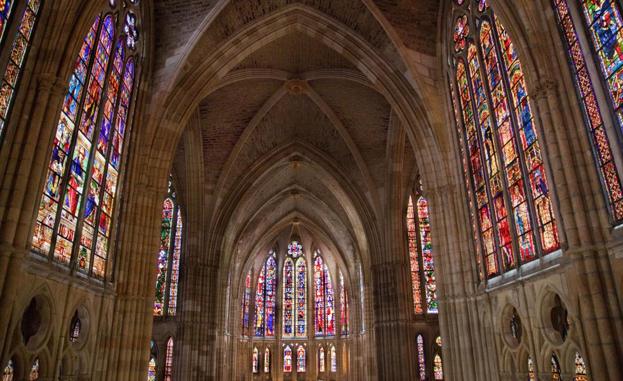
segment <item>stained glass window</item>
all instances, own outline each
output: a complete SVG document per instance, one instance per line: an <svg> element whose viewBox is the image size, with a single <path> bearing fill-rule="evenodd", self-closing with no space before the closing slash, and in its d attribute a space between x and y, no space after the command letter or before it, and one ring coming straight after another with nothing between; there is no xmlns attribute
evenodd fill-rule
<svg viewBox="0 0 623 381"><path fill-rule="evenodd" d="M284 348L284 353L283 372L286 373L291 373L292 371L292 351L289 345Z"/></svg>
<svg viewBox="0 0 623 381"><path fill-rule="evenodd" d="M582 356L577 352L576 351L575 358L575 377L574 381L587 381L589 380L588 375L588 371L584 360Z"/></svg>
<svg viewBox="0 0 623 381"><path fill-rule="evenodd" d="M469 203L477 216L480 246L483 252L486 277L492 277L561 248L552 203L552 196L545 170L536 123L531 107L522 67L510 36L496 17L487 2L480 2L477 8L462 5L460 11L468 16L470 29L460 37L459 49L455 51L453 62L455 84L459 101L453 103L460 109L456 114L462 127L459 142L467 155L468 193L473 198ZM463 23L460 18L454 23Z"/></svg>
<svg viewBox="0 0 623 381"><path fill-rule="evenodd" d="M2 84L0 88L0 143L3 139L6 125L9 114L26 59L32 40L33 35L38 19L41 4L41 0L28 0L23 10L12 45L12 49L7 62L2 80ZM12 12L18 2L11 0L0 1L0 43L4 43L5 31L7 26L12 20Z"/></svg>
<svg viewBox="0 0 623 381"><path fill-rule="evenodd" d="M274 337L276 301L277 277L277 266L275 253L271 252L263 265L258 277L256 289L255 304L255 319L254 326L255 336L260 337Z"/></svg>
<svg viewBox="0 0 623 381"><path fill-rule="evenodd" d="M249 270L245 278L244 291L243 291L241 311L242 317L242 329L243 335L248 333L249 325L249 316L251 297L252 270Z"/></svg>
<svg viewBox="0 0 623 381"><path fill-rule="evenodd" d="M319 251L316 250L314 262L314 286L315 336L335 336L335 330L334 292L330 272Z"/></svg>
<svg viewBox="0 0 623 381"><path fill-rule="evenodd" d="M173 374L173 358L174 342L172 337L167 340L166 347L165 361L164 370L164 381L171 381Z"/></svg>
<svg viewBox="0 0 623 381"><path fill-rule="evenodd" d="M320 346L319 350L318 359L319 368L319 372L325 372L325 363L326 365L325 351L324 347Z"/></svg>
<svg viewBox="0 0 623 381"><path fill-rule="evenodd" d="M336 373L337 371L337 354L335 346L331 345L330 350L330 358L331 368L331 372Z"/></svg>
<svg viewBox="0 0 623 381"><path fill-rule="evenodd" d="M15 373L15 368L13 359L9 359L8 362L3 371L3 374L2 381L13 381Z"/></svg>
<svg viewBox="0 0 623 381"><path fill-rule="evenodd" d="M554 354L552 354L551 361L551 365L552 381L559 381L561 378L561 372L559 362L557 356Z"/></svg>
<svg viewBox="0 0 623 381"><path fill-rule="evenodd" d="M294 333L294 264L292 258L286 258L284 263L283 274L283 336L288 338L293 337Z"/></svg>
<svg viewBox="0 0 623 381"><path fill-rule="evenodd" d="M270 350L269 348L265 348L264 357L264 372L266 373L270 373L271 361L271 355Z"/></svg>
<svg viewBox="0 0 623 381"><path fill-rule="evenodd" d="M307 333L306 326L306 311L307 305L306 301L307 295L307 289L306 285L307 279L306 263L304 258L299 258L296 262L296 337L305 338Z"/></svg>
<svg viewBox="0 0 623 381"><path fill-rule="evenodd" d="M345 285L344 277L341 271L339 272L340 288L340 304L341 308L340 313L340 317L341 335L345 337L349 335L349 306L348 291Z"/></svg>
<svg viewBox="0 0 623 381"><path fill-rule="evenodd" d="M554 0L553 2L558 24L562 31L561 35L567 48L567 54L574 77L576 88L580 99L594 154L601 178L614 219L618 222L623 220L623 190L619 173L605 128L602 111L598 103L597 98L570 9L567 0ZM607 81L619 125L621 125L620 90L617 86L623 85L620 65L622 53L621 48L621 17L613 1L583 1L584 14L591 25L591 31L592 41L597 44L599 52L598 56L602 69L602 73L610 73L610 80ZM607 62L620 62L610 67ZM610 39L614 35L619 37Z"/></svg>
<svg viewBox="0 0 623 381"><path fill-rule="evenodd" d="M148 365L147 377L147 381L156 381L157 373L157 348L155 343L152 339L150 342L150 359Z"/></svg>
<svg viewBox="0 0 623 381"><path fill-rule="evenodd" d="M430 218L428 202L425 198L420 196L417 201L418 219L418 226L420 234L420 240L422 252L423 271L424 275L426 295L426 304L428 313L438 313L438 305L435 267L432 252L432 245L430 223Z"/></svg>
<svg viewBox="0 0 623 381"><path fill-rule="evenodd" d="M440 355L436 354L434 358L433 365L433 369L434 379L437 380L443 380L443 370L442 359Z"/></svg>
<svg viewBox="0 0 623 381"><path fill-rule="evenodd" d="M417 239L417 231L414 206L412 196L409 197L407 212L407 221L408 247L411 272L412 292L413 296L414 310L417 315L423 314L424 310L422 301L421 280L420 274L419 253Z"/></svg>
<svg viewBox="0 0 623 381"><path fill-rule="evenodd" d="M297 349L297 371L298 373L302 373L306 371L306 352L305 348L301 345L299 345Z"/></svg>
<svg viewBox="0 0 623 381"><path fill-rule="evenodd" d="M128 133L127 121L134 87L135 58L127 54L124 36L118 36L119 20L112 13L96 17L84 39L71 76L54 137L51 156L33 234L32 247L34 251L63 264L75 262L79 271L101 279L105 279L112 231L114 210L122 164L123 147Z"/></svg>
<svg viewBox="0 0 623 381"><path fill-rule="evenodd" d="M40 374L40 362L38 357L36 358L35 358L32 364L28 379L30 381L35 381L39 380Z"/></svg>
<svg viewBox="0 0 623 381"><path fill-rule="evenodd" d="M179 268L182 245L182 237L183 231L182 218L182 214L176 198L176 193L171 175L169 178L168 193L163 203L160 236L160 245L157 262L157 273L155 289L155 297L153 311L154 316L175 316L177 307L177 295L179 276Z"/></svg>
<svg viewBox="0 0 623 381"><path fill-rule="evenodd" d="M416 339L417 349L417 355L419 375L419 379L422 381L426 381L426 369L425 354L424 339L422 335L418 335Z"/></svg>
<svg viewBox="0 0 623 381"><path fill-rule="evenodd" d="M528 361L527 359L528 365L528 373L529 381L537 381L536 372L534 364L534 361L533 361L531 356L528 356Z"/></svg>
<svg viewBox="0 0 623 381"><path fill-rule="evenodd" d="M259 373L259 352L257 348L258 347L254 347L252 357L252 371L255 375L255 373Z"/></svg>

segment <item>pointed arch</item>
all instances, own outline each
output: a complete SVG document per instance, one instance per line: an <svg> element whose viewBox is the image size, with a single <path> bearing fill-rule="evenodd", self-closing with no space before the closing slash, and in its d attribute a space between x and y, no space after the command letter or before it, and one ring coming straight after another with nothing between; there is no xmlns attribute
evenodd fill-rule
<svg viewBox="0 0 623 381"><path fill-rule="evenodd" d="M551 369L552 381L557 381L561 380L561 371L559 359L555 353L552 353L550 363L551 361Z"/></svg>
<svg viewBox="0 0 623 381"><path fill-rule="evenodd" d="M318 354L318 371L322 373L326 372L325 371L326 361L326 356L324 347L322 345L319 347Z"/></svg>
<svg viewBox="0 0 623 381"><path fill-rule="evenodd" d="M575 368L575 377L574 381L589 381L588 374L588 369L585 362L583 358L578 351L575 354L575 362L574 360Z"/></svg>
<svg viewBox="0 0 623 381"><path fill-rule="evenodd" d="M266 346L264 353L264 373L270 373L271 369L271 353L269 348L267 347Z"/></svg>
<svg viewBox="0 0 623 381"><path fill-rule="evenodd" d="M331 345L330 348L330 368L332 373L336 373L337 371L337 354L336 347L333 345Z"/></svg>
<svg viewBox="0 0 623 381"><path fill-rule="evenodd" d="M349 326L350 317L349 304L348 291L345 285L344 277L342 272L340 270L339 274L340 290L340 317L341 337L347 337L350 331Z"/></svg>
<svg viewBox="0 0 623 381"><path fill-rule="evenodd" d="M292 371L292 351L291 347L288 345L284 347L283 356L283 372L286 373L291 373Z"/></svg>
<svg viewBox="0 0 623 381"><path fill-rule="evenodd" d="M334 292L330 272L321 255L317 249L314 256L314 286L315 336L335 336L335 322L334 299Z"/></svg>
<svg viewBox="0 0 623 381"><path fill-rule="evenodd" d="M259 356L259 352L257 347L255 347L253 348L252 359L252 373L255 374L259 373L259 360L260 362Z"/></svg>
<svg viewBox="0 0 623 381"><path fill-rule="evenodd" d="M417 351L417 355L419 378L422 381L426 381L426 367L425 350L424 339L422 335L418 334L416 338Z"/></svg>
<svg viewBox="0 0 623 381"><path fill-rule="evenodd" d="M254 328L256 337L274 337L276 301L277 281L277 266L275 252L271 251L262 268L258 277L256 289L255 306L255 319Z"/></svg>
<svg viewBox="0 0 623 381"><path fill-rule="evenodd" d="M297 355L296 353L297 359L297 373L302 373L306 372L306 350L303 345L299 345L297 349Z"/></svg>

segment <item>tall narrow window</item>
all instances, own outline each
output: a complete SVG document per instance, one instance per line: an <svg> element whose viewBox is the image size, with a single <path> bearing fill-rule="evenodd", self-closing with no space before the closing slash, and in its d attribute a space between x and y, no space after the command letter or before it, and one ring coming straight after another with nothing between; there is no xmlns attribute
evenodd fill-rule
<svg viewBox="0 0 623 381"><path fill-rule="evenodd" d="M297 349L297 371L298 373L302 373L306 372L306 352L305 348L301 345L299 345Z"/></svg>
<svg viewBox="0 0 623 381"><path fill-rule="evenodd" d="M287 338L293 337L294 333L294 264L292 258L286 258L283 269L283 336Z"/></svg>
<svg viewBox="0 0 623 381"><path fill-rule="evenodd" d="M12 45L12 49L4 73L0 90L0 143L3 140L5 129L18 85L22 74L28 52L31 45L33 35L38 19L41 4L41 0L28 0L23 10ZM4 45L5 29L10 23L17 20L13 20L12 11L16 2L12 0L6 0L0 3L0 43Z"/></svg>
<svg viewBox="0 0 623 381"><path fill-rule="evenodd" d="M335 331L334 293L329 270L318 250L316 252L314 262L314 279L315 323L315 336L335 336Z"/></svg>
<svg viewBox="0 0 623 381"><path fill-rule="evenodd" d="M416 337L417 351L417 355L419 374L419 379L422 381L426 381L426 367L425 354L424 339L421 334Z"/></svg>
<svg viewBox="0 0 623 381"><path fill-rule="evenodd" d="M458 94L461 122L462 126L460 143L464 145L464 151L468 156L468 170L470 174L469 194L476 199L470 201L478 218L479 237L482 241L486 277L492 277L561 248L551 200L552 196L545 171L541 147L521 64L509 35L485 0L470 7L470 1L464 1L456 11L462 14L455 20L455 36L453 66Z"/></svg>
<svg viewBox="0 0 623 381"><path fill-rule="evenodd" d="M151 339L150 346L150 359L148 365L147 377L147 381L156 381L157 373L157 348L155 342Z"/></svg>
<svg viewBox="0 0 623 381"><path fill-rule="evenodd" d="M561 378L561 372L560 368L559 361L556 355L553 353L551 357L551 367L552 381L559 381Z"/></svg>
<svg viewBox="0 0 623 381"><path fill-rule="evenodd" d="M117 30L122 29L121 20L111 14L97 16L85 37L71 77L54 138L51 157L33 235L32 246L34 251L64 264L75 262L79 271L104 280L107 272L115 203L122 166L121 162L124 144L128 131L127 124L134 86L135 58L126 53L133 48L127 45L127 35L118 36Z"/></svg>
<svg viewBox="0 0 623 381"><path fill-rule="evenodd" d="M422 252L423 269L425 284L427 313L438 313L438 305L435 267L432 252L432 244L430 222L430 218L428 202L424 197L420 196L417 201L418 219L418 226L420 234L420 244Z"/></svg>
<svg viewBox="0 0 623 381"><path fill-rule="evenodd" d="M2 381L13 381L15 373L15 367L13 359L9 359L8 362L3 371L3 374Z"/></svg>
<svg viewBox="0 0 623 381"><path fill-rule="evenodd" d="M173 358L174 342L172 337L167 340L166 349L165 359L164 374L164 381L171 381L173 374Z"/></svg>
<svg viewBox="0 0 623 381"><path fill-rule="evenodd" d="M344 276L340 270L339 274L340 288L340 317L341 335L345 337L349 335L349 307L348 292L345 286Z"/></svg>
<svg viewBox="0 0 623 381"><path fill-rule="evenodd" d="M307 279L306 263L304 258L297 258L296 265L296 337L305 338L307 333L306 327L307 327L306 323L307 295L307 289L306 285Z"/></svg>
<svg viewBox="0 0 623 381"><path fill-rule="evenodd" d="M257 374L255 373L259 373L259 352L256 346L253 348L252 361L252 373Z"/></svg>
<svg viewBox="0 0 623 381"><path fill-rule="evenodd" d="M325 350L323 346L320 346L318 356L318 368L319 372L325 372L326 359L325 356Z"/></svg>
<svg viewBox="0 0 623 381"><path fill-rule="evenodd" d="M158 253L157 268L157 274L155 290L155 298L153 312L154 316L175 316L177 304L177 293L179 274L179 267L182 244L182 217L180 208L176 200L176 194L172 179L170 176L167 196L163 202L160 239L160 248Z"/></svg>
<svg viewBox="0 0 623 381"><path fill-rule="evenodd" d="M586 125L601 179L609 201L610 209L615 221L619 222L623 221L623 190L619 173L604 124L602 110L599 106L595 91L567 0L553 0L554 7L563 40L567 48L567 54L573 74L574 81L581 103ZM623 77L619 68L615 69L620 63L612 66L606 62L619 62L623 57L623 52L620 39L621 33L620 29L623 24L620 17L620 13L615 11L616 4L610 1L604 1L600 7L595 1L583 1L585 13L590 22L595 33L591 33L592 41L598 43L599 59L602 64L602 70L612 76L608 84L615 103L613 107L617 112L619 125L621 114L620 108L621 102L619 86L623 84ZM620 37L610 39L614 34Z"/></svg>
<svg viewBox="0 0 623 381"><path fill-rule="evenodd" d="M419 252L417 240L417 230L415 214L415 210L412 197L410 196L408 201L407 216L406 220L407 224L408 246L410 265L411 271L412 293L415 314L420 315L424 313L422 299Z"/></svg>
<svg viewBox="0 0 623 381"><path fill-rule="evenodd" d="M247 334L249 327L249 314L250 310L251 294L252 272L253 271L249 270L245 278L244 289L242 297L241 307L242 321L242 330L243 336Z"/></svg>
<svg viewBox="0 0 623 381"><path fill-rule="evenodd" d="M528 356L528 361L527 359L528 365L528 375L529 381L537 381L536 372L534 364L534 362L531 356Z"/></svg>
<svg viewBox="0 0 623 381"><path fill-rule="evenodd" d="M30 381L35 381L39 380L40 374L40 362L38 357L34 359L34 360L31 367L28 379Z"/></svg>
<svg viewBox="0 0 623 381"><path fill-rule="evenodd" d="M270 373L271 365L271 355L270 350L269 348L265 348L264 357L264 373Z"/></svg>
<svg viewBox="0 0 623 381"><path fill-rule="evenodd" d="M255 336L260 337L274 337L276 301L277 277L277 266L275 253L271 251L259 274L256 288L255 305L255 320L254 324Z"/></svg>
<svg viewBox="0 0 623 381"><path fill-rule="evenodd" d="M291 373L292 371L292 351L290 346L289 345L284 348L284 352L283 354L284 358L283 363L283 372L286 373Z"/></svg>
<svg viewBox="0 0 623 381"><path fill-rule="evenodd" d="M576 352L575 357L575 377L574 381L589 381L587 368L583 358L578 352Z"/></svg>
<svg viewBox="0 0 623 381"><path fill-rule="evenodd" d="M337 354L336 349L334 345L331 345L330 350L330 357L331 371L332 373L336 373L337 371Z"/></svg>
<svg viewBox="0 0 623 381"><path fill-rule="evenodd" d="M440 355L441 354L436 354L434 358L433 365L434 380L443 380L443 370L442 359Z"/></svg>

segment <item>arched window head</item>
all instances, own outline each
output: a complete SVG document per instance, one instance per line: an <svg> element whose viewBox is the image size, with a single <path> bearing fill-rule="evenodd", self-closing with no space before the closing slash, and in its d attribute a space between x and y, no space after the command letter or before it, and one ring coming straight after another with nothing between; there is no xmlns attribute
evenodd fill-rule
<svg viewBox="0 0 623 381"><path fill-rule="evenodd" d="M583 358L578 351L575 354L575 380L573 381L589 381L587 367Z"/></svg>
<svg viewBox="0 0 623 381"><path fill-rule="evenodd" d="M305 348L301 345L299 345L297 349L297 373L302 373L306 372L306 352Z"/></svg>
<svg viewBox="0 0 623 381"><path fill-rule="evenodd" d="M528 375L529 381L537 381L536 372L534 362L531 356L528 356L527 362L528 368Z"/></svg>
<svg viewBox="0 0 623 381"><path fill-rule="evenodd" d="M178 203L172 177L173 176L169 176L168 192L163 202L160 236L160 246L158 254L157 267L156 271L157 273L155 289L155 297L153 311L154 316L175 316L177 308L177 300L179 277L179 270L182 247L183 226L182 219L182 214Z"/></svg>
<svg viewBox="0 0 623 381"><path fill-rule="evenodd" d="M270 373L271 369L271 353L269 348L265 348L264 355L264 373Z"/></svg>
<svg viewBox="0 0 623 381"><path fill-rule="evenodd" d="M276 304L277 282L277 265L275 252L271 251L260 271L257 282L255 301L255 311L254 332L256 337L275 337L275 318Z"/></svg>
<svg viewBox="0 0 623 381"><path fill-rule="evenodd" d="M340 316L341 336L345 337L349 335L349 325L350 317L348 291L345 285L344 277L341 271L339 272L340 292Z"/></svg>
<svg viewBox="0 0 623 381"><path fill-rule="evenodd" d="M434 379L437 380L443 380L443 368L442 359L440 354L436 354L433 361L433 369Z"/></svg>
<svg viewBox="0 0 623 381"><path fill-rule="evenodd" d="M13 359L9 359L5 367L4 366L2 381L13 381L15 376L15 363Z"/></svg>
<svg viewBox="0 0 623 381"><path fill-rule="evenodd" d="M33 361L31 367L28 378L29 381L35 381L39 380L40 374L40 362L38 357L36 357Z"/></svg>
<svg viewBox="0 0 623 381"><path fill-rule="evenodd" d="M135 88L136 56L128 51L120 17L115 13L106 13L96 17L83 40L72 74L68 82L68 91L64 99L52 144L51 153L32 237L32 250L61 264L74 265L80 272L104 280L111 275L109 257L114 232L117 194L124 167L122 162L129 136L130 109Z"/></svg>
<svg viewBox="0 0 623 381"><path fill-rule="evenodd" d="M283 366L283 372L286 373L291 373L292 371L292 351L290 346L289 345L284 348L283 357L284 355Z"/></svg>
<svg viewBox="0 0 623 381"><path fill-rule="evenodd" d="M336 349L334 345L331 345L330 350L330 357L331 371L332 373L336 373L337 371L337 353Z"/></svg>
<svg viewBox="0 0 623 381"><path fill-rule="evenodd" d="M316 251L314 261L314 312L315 316L314 321L316 336L335 336L335 322L334 299L334 291L332 282L330 272L319 251Z"/></svg>
<svg viewBox="0 0 623 381"><path fill-rule="evenodd" d="M155 343L153 339L150 342L150 359L148 365L147 377L147 381L156 381L157 373L157 348Z"/></svg>
<svg viewBox="0 0 623 381"><path fill-rule="evenodd" d="M23 70L32 42L42 6L42 0L31 0L25 1L5 0L0 3L0 45L12 47L5 66L0 89L0 144L4 138L16 92L18 91Z"/></svg>
<svg viewBox="0 0 623 381"><path fill-rule="evenodd" d="M251 299L252 281L252 272L250 269L245 277L243 293L241 303L241 314L242 334L244 335L248 334L249 324L249 316Z"/></svg>
<svg viewBox="0 0 623 381"><path fill-rule="evenodd" d="M253 348L252 359L252 373L256 374L259 373L259 352L256 346Z"/></svg>
<svg viewBox="0 0 623 381"><path fill-rule="evenodd" d="M171 381L173 374L173 359L174 341L172 337L167 340L166 347L165 359L164 372L164 381Z"/></svg>
<svg viewBox="0 0 623 381"><path fill-rule="evenodd" d="M325 372L326 358L325 354L325 350L323 346L320 346L319 348L318 359L318 371L321 372Z"/></svg>
<svg viewBox="0 0 623 381"><path fill-rule="evenodd" d="M521 63L509 34L486 1L465 0L461 4L455 3L454 38L451 63L454 102L465 178L476 241L475 245L479 258L476 263L484 263L484 276L491 278L561 248L552 202L553 196L546 173L542 147Z"/></svg>
<svg viewBox="0 0 623 381"><path fill-rule="evenodd" d="M416 336L417 352L418 370L419 376L419 380L424 381L426 380L426 367L425 352L424 339L421 334Z"/></svg>
<svg viewBox="0 0 623 381"><path fill-rule="evenodd" d="M553 353L552 352L551 361L551 367L552 381L558 381L561 379L561 375L560 364L557 356Z"/></svg>
<svg viewBox="0 0 623 381"><path fill-rule="evenodd" d="M298 240L294 240L288 244L287 256L284 263L283 274L283 337L288 338L296 337L304 339L307 335L306 325L307 289L307 275L306 266L302 244Z"/></svg>
<svg viewBox="0 0 623 381"><path fill-rule="evenodd" d="M78 311L76 311L70 323L69 336L69 341L73 343L77 342L80 338L82 328L82 324L79 316Z"/></svg>
<svg viewBox="0 0 623 381"><path fill-rule="evenodd" d="M623 87L623 68L620 63L623 59L622 30L623 23L618 3L611 1L583 1L578 17L573 16L567 0L552 0L562 39L567 49L567 55L583 113L585 124L592 147L595 161L612 217L617 224L623 222L623 192L620 169L615 161L615 155L612 149L612 143L617 147L616 131L610 131L610 135L614 135L615 139L609 137L606 119L613 119L620 133L623 127L623 98L619 90ZM596 90L602 82L604 84L610 101L600 107ZM589 72L589 62L593 65L592 55L596 60L603 78L597 78L594 83ZM591 55L589 49L583 49L578 32L587 32L587 40L597 54ZM580 18L584 18L584 26L589 28L582 28ZM580 27L576 29L576 21Z"/></svg>

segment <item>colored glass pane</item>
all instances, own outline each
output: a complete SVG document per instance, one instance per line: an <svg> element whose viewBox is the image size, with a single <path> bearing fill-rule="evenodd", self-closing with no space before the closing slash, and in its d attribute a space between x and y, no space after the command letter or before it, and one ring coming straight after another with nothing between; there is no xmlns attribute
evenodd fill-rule
<svg viewBox="0 0 623 381"><path fill-rule="evenodd" d="M602 115L591 79L573 20L571 16L567 0L554 0L554 7L558 23L563 33L561 34L566 45L568 56L573 74L576 87L581 103L590 139L593 146L593 151L602 181L607 194L611 211L615 220L619 221L623 220L623 189L609 139L606 133Z"/></svg>
<svg viewBox="0 0 623 381"><path fill-rule="evenodd" d="M574 381L587 381L589 380L588 375L588 371L584 360L582 356L577 352L576 351L575 358L575 377Z"/></svg>
<svg viewBox="0 0 623 381"><path fill-rule="evenodd" d="M349 336L349 307L348 292L345 285L344 277L341 270L339 274L340 288L340 305L341 307L340 312L340 316L341 336Z"/></svg>
<svg viewBox="0 0 623 381"><path fill-rule="evenodd" d="M171 381L173 373L173 355L174 343L173 338L168 338L166 346L165 362L164 371L164 381Z"/></svg>
<svg viewBox="0 0 623 381"><path fill-rule="evenodd" d="M421 197L417 200L418 220L418 228L419 228L422 257L423 269L425 283L427 310L428 313L438 313L438 304L435 268L432 251L432 244L430 222L430 216L428 202L425 198Z"/></svg>
<svg viewBox="0 0 623 381"><path fill-rule="evenodd" d="M561 373L559 362L557 356L554 354L552 354L551 361L551 367L552 381L559 381L561 378L560 372Z"/></svg>
<svg viewBox="0 0 623 381"><path fill-rule="evenodd" d="M277 267L275 255L271 252L262 269L258 277L256 289L255 307L256 307L254 330L257 337L273 337L275 334L274 330L275 326L276 295L277 283Z"/></svg>
<svg viewBox="0 0 623 381"><path fill-rule="evenodd" d="M306 371L306 352L305 348L301 345L299 345L297 351L297 372L302 373Z"/></svg>
<svg viewBox="0 0 623 381"><path fill-rule="evenodd" d="M35 381L39 380L40 374L40 363L39 358L35 358L35 359L32 364L28 378L29 381Z"/></svg>
<svg viewBox="0 0 623 381"><path fill-rule="evenodd" d="M168 274L169 260L169 254L171 242L174 208L174 201L170 198L166 198L163 203L160 238L160 246L157 263L156 290L156 294L154 304L154 316L160 316L164 315L165 301Z"/></svg>
<svg viewBox="0 0 623 381"><path fill-rule="evenodd" d="M37 23L41 0L28 0L14 38L11 51L0 87L0 142L3 138L7 121L19 80L21 76L25 62L25 58L31 45L33 32ZM0 1L0 41L2 41L10 12L15 2L8 0Z"/></svg>
<svg viewBox="0 0 623 381"><path fill-rule="evenodd" d="M294 333L294 264L291 258L287 258L284 263L283 274L283 337L293 337Z"/></svg>
<svg viewBox="0 0 623 381"><path fill-rule="evenodd" d="M418 335L416 339L417 349L417 355L419 378L421 381L425 381L426 379L425 351L424 346L424 340L422 335Z"/></svg>
<svg viewBox="0 0 623 381"><path fill-rule="evenodd" d="M255 348L253 349L252 360L252 371L255 375L255 373L259 373L259 352L257 348Z"/></svg>
<svg viewBox="0 0 623 381"><path fill-rule="evenodd" d="M330 356L331 372L335 373L336 371L337 373L337 354L335 346L332 345L330 348Z"/></svg>
<svg viewBox="0 0 623 381"><path fill-rule="evenodd" d="M324 263L322 257L317 254L314 261L314 311L315 333L316 336L321 336L325 334L325 297L324 299L325 291L325 283L323 277Z"/></svg>
<svg viewBox="0 0 623 381"><path fill-rule="evenodd" d="M283 372L286 373L291 373L292 371L292 351L289 345L284 348L284 352L283 357L284 355L283 364Z"/></svg>
<svg viewBox="0 0 623 381"><path fill-rule="evenodd" d="M324 347L321 346L319 349L318 360L319 363L318 368L319 372L325 372L326 359L325 356L325 351Z"/></svg>
<svg viewBox="0 0 623 381"><path fill-rule="evenodd" d="M266 373L270 373L271 361L271 357L270 350L267 348L266 347L264 354L264 372Z"/></svg>
<svg viewBox="0 0 623 381"><path fill-rule="evenodd" d="M299 258L296 263L296 336L302 338L306 337L307 332L306 329L306 313L307 305L306 301L307 295L307 289L306 285L307 279L306 264L304 258Z"/></svg>
<svg viewBox="0 0 623 381"><path fill-rule="evenodd" d="M6 366L4 368L2 377L2 381L14 381L15 369L14 363L12 359L9 359Z"/></svg>
<svg viewBox="0 0 623 381"><path fill-rule="evenodd" d="M152 356L148 364L147 381L156 381L157 373L157 369L156 358Z"/></svg>
<svg viewBox="0 0 623 381"><path fill-rule="evenodd" d="M434 358L433 365L433 369L434 379L437 380L443 380L443 368L441 356L438 353Z"/></svg>
<svg viewBox="0 0 623 381"><path fill-rule="evenodd" d="M407 223L407 230L408 246L411 274L412 294L413 296L414 310L417 315L423 314L424 310L422 301L421 280L420 276L419 253L417 239L417 230L414 206L412 197L409 197L408 203L406 223Z"/></svg>
<svg viewBox="0 0 623 381"><path fill-rule="evenodd" d="M303 252L303 248L301 243L297 241L292 241L288 246L288 255L292 256L294 258L298 258Z"/></svg>
<svg viewBox="0 0 623 381"><path fill-rule="evenodd" d="M325 297L326 331L326 336L335 336L335 302L334 289L331 278L330 271L325 263L324 269L325 291Z"/></svg>
<svg viewBox="0 0 623 381"><path fill-rule="evenodd" d="M183 227L181 209L180 211L178 206L177 213L175 234L172 257L171 260L171 270L168 305L168 312L169 316L173 316L176 314L179 276L179 270L182 245L182 239Z"/></svg>
<svg viewBox="0 0 623 381"><path fill-rule="evenodd" d="M537 381L536 372L535 368L534 363L531 357L529 355L528 360L528 375L529 381Z"/></svg>
<svg viewBox="0 0 623 381"><path fill-rule="evenodd" d="M249 314L250 306L252 273L250 269L245 278L245 282L242 300L242 308L241 306L242 314L242 326L243 334L247 334L246 333L249 327Z"/></svg>
<svg viewBox="0 0 623 381"><path fill-rule="evenodd" d="M467 15L463 15L456 19L455 24L453 38L455 45L455 51L460 51L464 49L466 45L466 38L469 33L470 28L469 25Z"/></svg>

